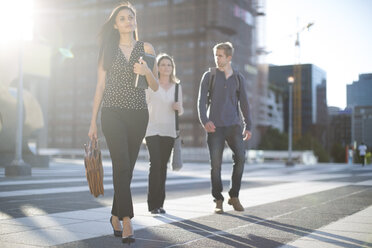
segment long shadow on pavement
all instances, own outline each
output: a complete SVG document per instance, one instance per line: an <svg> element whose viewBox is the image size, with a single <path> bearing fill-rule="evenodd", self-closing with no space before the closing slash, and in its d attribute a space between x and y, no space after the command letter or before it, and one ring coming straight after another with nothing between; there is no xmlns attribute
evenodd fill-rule
<svg viewBox="0 0 372 248"><path fill-rule="evenodd" d="M232 217L233 217L255 224L260 225L274 229L300 236L307 236L314 239L332 244L336 244L341 247L354 248L359 248L363 246L372 247L372 243L362 241L347 237L327 232L305 228L297 226L286 224L271 220L261 218L256 216L248 215L240 216L242 215L236 215L224 213Z"/></svg>
<svg viewBox="0 0 372 248"><path fill-rule="evenodd" d="M167 224L171 225L203 237L194 238L190 240L168 246L166 246L167 248L171 247L188 246L193 243L195 244L191 246L202 247L196 242L203 242L203 244L209 241L216 242L234 247L277 247L285 244L279 242L255 235L249 234L247 238L235 235L229 232L228 233L229 229L225 231L218 229L190 220L184 220L180 221L179 217L167 214L157 218L157 219L163 221ZM176 234L177 228L172 231ZM168 222L173 220L176 222ZM235 230L235 227L230 228Z"/></svg>

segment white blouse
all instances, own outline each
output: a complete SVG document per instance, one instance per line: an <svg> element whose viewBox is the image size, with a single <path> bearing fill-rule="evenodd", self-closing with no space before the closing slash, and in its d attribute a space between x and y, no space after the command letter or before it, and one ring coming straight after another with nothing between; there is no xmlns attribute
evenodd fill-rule
<svg viewBox="0 0 372 248"><path fill-rule="evenodd" d="M146 99L148 106L149 116L149 120L147 129L146 133L146 137L157 135L162 136L167 136L171 137L176 138L175 121L175 112L172 106L175 101L175 83L167 90L159 86L158 90L155 93L150 87L146 91ZM179 111L179 115L182 115L184 111L182 104L182 89L180 83L178 92L179 94L178 100L181 104L181 111Z"/></svg>

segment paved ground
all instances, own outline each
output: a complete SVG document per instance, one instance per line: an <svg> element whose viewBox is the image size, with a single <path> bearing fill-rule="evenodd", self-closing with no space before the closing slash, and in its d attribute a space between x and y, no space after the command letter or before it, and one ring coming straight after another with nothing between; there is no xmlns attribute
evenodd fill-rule
<svg viewBox="0 0 372 248"><path fill-rule="evenodd" d="M152 215L147 212L146 198L148 165L144 162L137 163L132 186L135 214L133 219L136 241L131 247L352 247L372 247L372 166L336 164L299 165L289 168L281 164L246 165L240 198L245 208L245 212L236 212L225 202L224 206L226 214L218 215L212 213L214 206L210 195L209 168L207 164L186 164L181 172L169 172L167 183L167 198L165 203L166 215ZM105 176L104 180L105 196L97 198L90 196L86 181L83 160L53 160L49 169L33 169L33 176L25 178L4 178L4 169L0 169L0 248L17 247L126 247L119 238L114 237L109 223L110 209L113 194L110 161L104 161ZM228 164L224 164L223 171L225 193L226 199L232 167Z"/></svg>

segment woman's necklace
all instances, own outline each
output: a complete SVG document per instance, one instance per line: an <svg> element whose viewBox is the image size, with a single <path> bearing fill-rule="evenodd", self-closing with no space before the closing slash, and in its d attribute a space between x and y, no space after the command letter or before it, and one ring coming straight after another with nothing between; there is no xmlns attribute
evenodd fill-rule
<svg viewBox="0 0 372 248"><path fill-rule="evenodd" d="M131 54L134 47L134 43L128 44L120 44L119 42L119 46L123 53L126 59L129 61L130 59Z"/></svg>

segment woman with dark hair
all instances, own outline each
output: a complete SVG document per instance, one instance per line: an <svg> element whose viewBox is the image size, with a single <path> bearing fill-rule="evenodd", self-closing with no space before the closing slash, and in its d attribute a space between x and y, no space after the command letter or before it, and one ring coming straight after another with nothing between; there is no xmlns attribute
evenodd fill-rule
<svg viewBox="0 0 372 248"><path fill-rule="evenodd" d="M153 68L148 68L147 64L141 57L146 53L155 55L154 48L148 43L137 40L137 32L136 14L133 7L128 3L120 5L113 10L109 18L102 28L100 35L101 41L98 64L97 86L94 98L91 122L88 135L91 140L97 140L97 116L102 102L102 111L101 116L102 130L106 140L112 161L114 193L110 222L114 230L114 236L122 236L122 243L131 243L135 241L131 221L133 215L133 206L130 186L134 168L138 155L141 143L145 135L148 119L148 113L145 90L135 87L136 74L145 76L149 86L154 91L158 90L158 76L156 63ZM120 221L124 224L122 228Z"/></svg>
<svg viewBox="0 0 372 248"><path fill-rule="evenodd" d="M175 110L180 116L183 112L182 99L182 90L180 86L179 81L175 73L175 64L173 58L166 54L160 54L157 58L158 73L159 79L159 90L155 92L151 89L146 90L146 98L149 110L149 121L146 133L146 143L149 151L150 161L149 183L148 190L148 209L152 214L165 213L163 206L165 198L165 183L166 179L167 165L176 136L175 123ZM178 101L175 103L175 93L176 83L178 86Z"/></svg>

